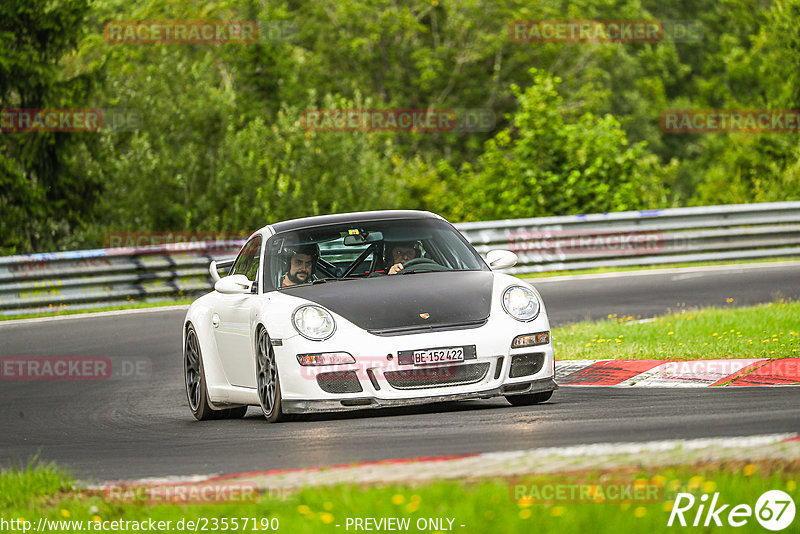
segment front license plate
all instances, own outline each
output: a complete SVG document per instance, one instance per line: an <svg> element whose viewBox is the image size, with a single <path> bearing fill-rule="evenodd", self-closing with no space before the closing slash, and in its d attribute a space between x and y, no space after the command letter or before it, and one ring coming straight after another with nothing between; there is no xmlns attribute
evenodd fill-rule
<svg viewBox="0 0 800 534"><path fill-rule="evenodd" d="M448 348L442 348L414 351L413 354L413 365L424 365L440 363L455 362L460 362L464 361L464 347L450 347Z"/></svg>

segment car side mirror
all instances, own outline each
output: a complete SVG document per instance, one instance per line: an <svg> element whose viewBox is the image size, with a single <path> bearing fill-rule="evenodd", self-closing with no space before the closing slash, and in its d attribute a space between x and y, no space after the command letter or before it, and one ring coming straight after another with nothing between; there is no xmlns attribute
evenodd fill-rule
<svg viewBox="0 0 800 534"><path fill-rule="evenodd" d="M488 252L485 259L490 268L494 270L504 269L512 267L518 262L518 257L515 253L508 250L496 249Z"/></svg>
<svg viewBox="0 0 800 534"><path fill-rule="evenodd" d="M225 294L246 294L251 292L252 283L245 275L239 274L235 274L221 278L216 282L214 287L217 292Z"/></svg>

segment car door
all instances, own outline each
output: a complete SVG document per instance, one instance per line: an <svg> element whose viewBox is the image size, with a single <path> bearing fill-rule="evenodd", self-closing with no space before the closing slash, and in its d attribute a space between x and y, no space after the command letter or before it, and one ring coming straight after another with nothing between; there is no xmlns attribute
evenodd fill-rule
<svg viewBox="0 0 800 534"><path fill-rule="evenodd" d="M254 293L238 294L219 294L212 319L216 340L225 374L231 385L256 388L255 369L254 342L251 333L251 325L253 324L255 301L258 297L258 285L262 243L262 236L256 235L247 242L234 263L230 274L244 274L254 285Z"/></svg>

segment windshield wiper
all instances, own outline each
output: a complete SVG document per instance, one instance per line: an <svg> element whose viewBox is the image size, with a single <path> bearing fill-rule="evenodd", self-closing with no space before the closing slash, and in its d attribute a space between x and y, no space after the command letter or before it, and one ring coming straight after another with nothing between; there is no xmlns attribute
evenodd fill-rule
<svg viewBox="0 0 800 534"><path fill-rule="evenodd" d="M333 277L327 277L323 278L312 280L312 284L325 283L329 281L356 280L354 279L358 279L354 277L345 277L341 278Z"/></svg>

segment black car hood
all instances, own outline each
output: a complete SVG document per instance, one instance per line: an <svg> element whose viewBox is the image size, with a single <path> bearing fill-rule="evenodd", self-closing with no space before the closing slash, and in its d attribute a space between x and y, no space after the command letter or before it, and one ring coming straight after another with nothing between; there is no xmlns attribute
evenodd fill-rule
<svg viewBox="0 0 800 534"><path fill-rule="evenodd" d="M314 302L344 317L361 328L376 333L395 333L412 332L477 324L487 320L490 312L492 294L493 274L488 271L457 271L390 275L347 281L337 281L283 288L282 292Z"/></svg>

